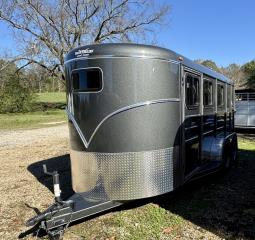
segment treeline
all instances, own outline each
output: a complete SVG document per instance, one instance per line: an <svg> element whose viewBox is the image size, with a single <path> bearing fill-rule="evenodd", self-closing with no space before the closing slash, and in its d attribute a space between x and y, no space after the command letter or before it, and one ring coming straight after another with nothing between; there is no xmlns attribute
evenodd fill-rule
<svg viewBox="0 0 255 240"><path fill-rule="evenodd" d="M38 110L38 106L35 105L36 93L48 92L65 91L65 83L61 77L61 76L52 75L44 68L39 65L35 65L31 64L29 67L21 69L13 63L8 63L4 60L0 60L0 113L23 112ZM249 62L243 65L231 64L226 67L219 67L216 63L211 60L197 60L195 61L210 68L232 79L235 83L236 89L247 88L255 89L255 60ZM40 106L41 109L44 106Z"/></svg>
<svg viewBox="0 0 255 240"><path fill-rule="evenodd" d="M211 69L220 73L226 76L232 80L233 80L235 84L235 88L238 89L248 88L255 89L255 60L253 60L243 65L239 65L234 63L226 67L219 67L214 61L210 60L203 60L199 59L194 61L207 67L212 68Z"/></svg>
<svg viewBox="0 0 255 240"><path fill-rule="evenodd" d="M65 85L62 79L58 77L54 76L51 75L48 70L38 65L30 65L29 67L19 70L19 67L12 63L11 64L4 60L0 59L0 88L2 89L8 81L10 75L17 75L20 79L22 83L22 85L28 87L34 92L40 93L43 92L54 92L59 91L57 92L64 91L65 89Z"/></svg>
<svg viewBox="0 0 255 240"><path fill-rule="evenodd" d="M38 105L35 104L36 98L36 93L48 92L63 91L65 90L65 86L63 81L55 76L51 76L48 71L38 65L30 65L29 68L21 69L13 63L9 63L4 60L0 60L0 113L27 112L31 111L38 110Z"/></svg>

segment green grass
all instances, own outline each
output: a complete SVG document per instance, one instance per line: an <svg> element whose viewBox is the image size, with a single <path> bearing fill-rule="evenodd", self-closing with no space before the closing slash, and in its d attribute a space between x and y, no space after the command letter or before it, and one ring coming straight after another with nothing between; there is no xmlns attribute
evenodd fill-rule
<svg viewBox="0 0 255 240"><path fill-rule="evenodd" d="M178 228L183 222L183 220L180 216L173 214L169 211L168 211L161 207L156 204L148 204L144 206L137 208L133 210L125 211L120 212L113 221L115 225L117 225L119 230L119 234L120 239L131 239L135 240L144 239L157 239L161 238L167 232L171 232L172 237Z"/></svg>
<svg viewBox="0 0 255 240"><path fill-rule="evenodd" d="M111 239L132 240L155 239L163 239L170 235L172 237L167 239L174 239L174 237L178 235L179 228L183 223L184 219L181 217L166 210L158 205L153 203L150 203L143 206L128 210L117 212L100 217L83 224L77 225L71 229L66 235L67 239L69 238L69 234L74 235L80 239Z"/></svg>
<svg viewBox="0 0 255 240"><path fill-rule="evenodd" d="M242 135L238 137L238 148L239 150L238 157L240 161L246 161L248 159L255 159L255 145L254 136L246 134L242 134Z"/></svg>
<svg viewBox="0 0 255 240"><path fill-rule="evenodd" d="M66 117L65 112L64 110L51 110L49 111L45 111L26 113L4 114L0 114L0 128L1 130L6 129L27 129L44 127L49 126L47 123L59 122L66 121Z"/></svg>
<svg viewBox="0 0 255 240"><path fill-rule="evenodd" d="M46 123L53 123L57 124L60 122L66 121L66 117L64 109L57 109L60 108L56 105L65 105L66 101L66 97L65 92L48 92L44 93L40 93L36 94L37 96L35 105L39 106L33 110L36 112L22 113L0 114L0 130L9 129L27 129L44 127L52 125ZM45 105L45 107L41 107L41 104Z"/></svg>
<svg viewBox="0 0 255 240"><path fill-rule="evenodd" d="M238 146L239 150L254 151L255 151L255 140L250 138L251 137L242 136L244 137L239 137L238 144Z"/></svg>
<svg viewBox="0 0 255 240"><path fill-rule="evenodd" d="M44 93L38 93L37 96L37 102L50 103L65 103L66 101L66 93L64 92L46 92Z"/></svg>

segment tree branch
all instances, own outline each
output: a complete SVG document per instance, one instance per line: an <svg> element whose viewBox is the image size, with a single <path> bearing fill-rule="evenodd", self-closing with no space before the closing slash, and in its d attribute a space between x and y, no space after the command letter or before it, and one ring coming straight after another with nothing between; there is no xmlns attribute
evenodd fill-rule
<svg viewBox="0 0 255 240"><path fill-rule="evenodd" d="M5 0L0 2L0 21L4 22L14 30L14 34L22 36L18 41L20 46L19 55L24 57L18 57L10 62L23 61L20 70L32 64L36 64L46 69L50 73L56 73L61 72L63 79L64 59L64 54L75 47L95 43L108 42L146 40L156 32L155 24L161 24L167 15L169 6L165 4L160 4L155 0L58 0L54 1L42 0ZM6 67L1 66L0 71Z"/></svg>

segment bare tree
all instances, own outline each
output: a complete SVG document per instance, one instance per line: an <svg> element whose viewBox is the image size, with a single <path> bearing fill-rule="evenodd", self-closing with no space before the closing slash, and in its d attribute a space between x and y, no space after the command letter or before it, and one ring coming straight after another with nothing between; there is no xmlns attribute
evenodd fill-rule
<svg viewBox="0 0 255 240"><path fill-rule="evenodd" d="M13 30L14 34L18 40L17 45L19 48L20 55L13 59L12 62L19 60L21 69L31 64L37 64L46 69L53 75L58 76L60 75L64 81L64 74L63 70L64 60L64 55L71 49L80 45L105 42L137 42L142 39L150 39L155 32L156 26L164 24L170 8L168 4L160 4L153 0L58 0L54 1L46 0L1 0L0 7L0 20L9 25Z"/></svg>
<svg viewBox="0 0 255 240"><path fill-rule="evenodd" d="M220 73L226 76L234 82L236 88L242 88L246 86L247 84L247 79L246 79L244 71L243 66L239 65L234 63L229 65L226 67L219 67L214 61L210 60L206 60L198 59L199 60L194 60L195 62L203 65L210 68L215 71Z"/></svg>
<svg viewBox="0 0 255 240"><path fill-rule="evenodd" d="M245 87L246 83L246 79L245 76L244 71L241 65L239 65L234 63L224 68L222 67L221 69L222 73L232 80L233 80L236 88L241 88Z"/></svg>

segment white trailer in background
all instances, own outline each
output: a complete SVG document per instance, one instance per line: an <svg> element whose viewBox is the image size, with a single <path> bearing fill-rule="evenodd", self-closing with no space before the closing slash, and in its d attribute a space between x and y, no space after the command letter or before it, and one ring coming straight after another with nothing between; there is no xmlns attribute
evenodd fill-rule
<svg viewBox="0 0 255 240"><path fill-rule="evenodd" d="M236 107L235 120L235 128L255 128L255 90L247 89L243 89L245 90L236 90L235 93L236 98L235 103Z"/></svg>

